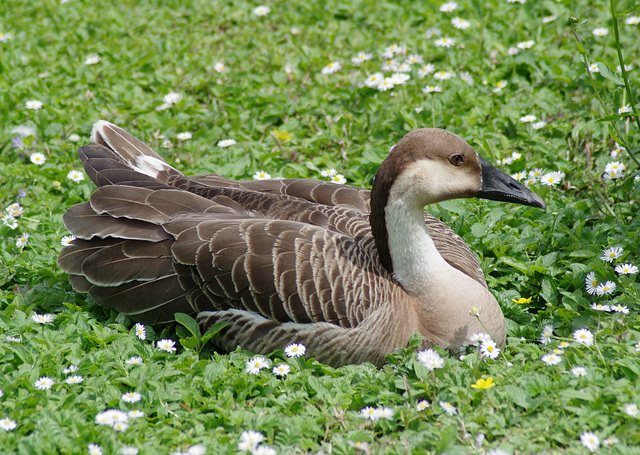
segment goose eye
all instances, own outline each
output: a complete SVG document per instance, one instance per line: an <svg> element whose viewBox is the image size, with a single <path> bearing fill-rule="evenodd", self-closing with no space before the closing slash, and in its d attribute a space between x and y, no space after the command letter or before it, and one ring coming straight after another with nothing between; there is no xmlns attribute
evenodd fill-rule
<svg viewBox="0 0 640 455"><path fill-rule="evenodd" d="M463 155L457 154L449 157L449 160L451 164L455 166L459 166L464 162L464 158Z"/></svg>

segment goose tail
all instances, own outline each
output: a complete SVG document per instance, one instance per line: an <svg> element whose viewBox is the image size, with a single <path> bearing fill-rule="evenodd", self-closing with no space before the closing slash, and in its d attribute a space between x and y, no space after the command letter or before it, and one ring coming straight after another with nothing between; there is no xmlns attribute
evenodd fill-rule
<svg viewBox="0 0 640 455"><path fill-rule="evenodd" d="M91 136L92 144L79 148L79 155L83 163L85 170L93 182L99 187L107 185L125 185L143 187L151 189L163 189L175 186L176 179L184 179L184 175L168 164L154 151L146 144L118 126L104 120L99 120L94 124Z"/></svg>

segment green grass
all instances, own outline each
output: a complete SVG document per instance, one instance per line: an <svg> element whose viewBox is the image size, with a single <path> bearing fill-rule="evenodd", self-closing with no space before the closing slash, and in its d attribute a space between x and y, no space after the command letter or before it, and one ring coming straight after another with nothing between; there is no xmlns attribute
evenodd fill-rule
<svg viewBox="0 0 640 455"><path fill-rule="evenodd" d="M496 446L509 453L586 453L579 437L587 431L618 441L599 450L605 453L640 453L640 421L623 410L628 404L640 405L640 286L635 275L617 275L613 266L627 262L640 266L637 167L627 154L615 159L626 164L625 178L603 183L601 176L614 148L612 133L637 153L638 131L632 116L613 116L610 123L598 120L630 102L621 85L605 69L589 78L581 54L614 70L618 63L609 5L592 2L529 1L524 4L460 0L454 13L439 12L440 2L308 1L268 2L271 12L262 18L251 13L259 4L240 1L117 0L113 2L4 0L0 9L0 33L11 37L0 45L0 208L19 202L25 208L16 229L0 225L0 417L16 421L16 429L0 432L0 453L87 453L89 443L99 444L106 455L134 445L143 454L169 453L203 443L210 453L235 453L242 430L257 430L278 453L357 453L352 443L366 440L372 453L483 453ZM310 360L287 359L280 350L269 357L273 364L290 362L291 373L280 380L267 369L255 376L244 371L251 354L240 350L223 355L198 347L184 326L147 327L147 340L136 338L132 322L73 291L55 262L65 230L61 217L67 208L86 199L95 187L87 180L75 184L66 174L80 166L75 149L88 142L92 123L101 118L116 123L146 141L186 174L215 172L231 178L250 178L259 169L277 177L319 177L320 171L333 167L353 185L369 187L376 169L392 145L414 127L443 127L466 138L484 157L496 163L517 151L522 157L500 167L511 174L538 168L566 173L559 186L529 185L547 201L547 211L478 200L446 202L428 209L454 227L479 255L490 288L502 305L508 324L508 343L498 360L480 359L473 348L463 359L447 357L445 367L431 374L417 362L414 348L395 354L381 371L365 365L334 369ZM474 79L472 87L458 77L442 81L418 78L415 66L407 83L384 92L361 86L367 76L379 70L383 49L395 43L406 46L407 54L419 54L439 71L468 72ZM620 39L629 70L630 90L639 98L638 26L623 23L635 11L620 18ZM122 433L95 423L95 415L112 408L145 412ZM587 295L584 277L590 272L618 284L614 294L602 297ZM366 406L393 408L393 419L369 422L358 414ZM424 33L433 26L458 43L452 48L437 47ZM157 350L152 342L166 337L185 342L174 355ZM32 126L36 135L24 138L25 149L12 148L15 126ZM570 336L581 327L596 335L593 347L578 345ZM568 340L557 366L546 366L540 358ZM629 314L592 311L591 303L627 305ZM168 92L181 93L182 99L166 111L155 110ZM622 246L624 254L611 264L600 259L604 248ZM83 383L67 385L63 368L76 364ZM590 21L577 29L583 48L578 49L568 18ZM545 346L538 341L546 324L554 324L553 342ZM496 386L483 392L469 386L490 375ZM56 381L50 390L37 390L33 384L44 375ZM373 59L357 67L350 60L361 51L372 52ZM548 123L539 130L518 119L529 114ZM30 319L35 313L55 315L54 323L39 325ZM121 401L122 393L141 392L143 400L132 405ZM467 30L454 29L449 23L456 15L472 23ZM507 49L530 39L536 45L510 56ZM338 60L343 68L332 75L321 75L322 67ZM445 414L437 402L448 401L460 411L455 417ZM290 141L276 142L272 130L290 132ZM29 154L44 153L46 164L31 164ZM39 111L24 108L29 99L44 102ZM423 94L425 85L441 85L442 93ZM575 365L587 368L585 377L575 377L570 371ZM221 149L214 144L231 137L237 145ZM591 32L598 27L609 28L609 35L595 38ZM15 246L21 232L30 235L24 248ZM142 356L144 365L125 364L130 356ZM432 406L419 412L415 407L420 400L429 400ZM86 66L85 59L95 52L102 60ZM229 68L220 74L213 67L220 60ZM180 132L191 132L191 140L178 141ZM501 79L508 83L498 94L493 91ZM618 14L633 4L619 1ZM524 296L530 303L513 303Z"/></svg>

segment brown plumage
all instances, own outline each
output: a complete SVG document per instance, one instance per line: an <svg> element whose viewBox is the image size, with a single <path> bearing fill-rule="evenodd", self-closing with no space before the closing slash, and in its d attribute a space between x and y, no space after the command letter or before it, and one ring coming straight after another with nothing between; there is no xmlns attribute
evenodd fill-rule
<svg viewBox="0 0 640 455"><path fill-rule="evenodd" d="M91 294L99 303L148 324L171 321L175 312L195 314L204 330L221 319L230 324L214 341L224 349L231 350L238 346L265 354L295 341L306 344L309 354L332 366L369 361L379 366L384 363L385 355L406 344L412 333L422 333L426 345L438 344L453 349L465 343L471 333L484 330L467 312L471 306L483 306L483 323L500 344L504 339L504 319L497 303L488 291L477 257L453 230L421 209L424 205L449 198L477 196L543 207L541 199L510 178L493 188L494 170L471 147L455 135L436 129L416 130L400 140L378 172L372 191L315 180L231 181L216 175L186 177L162 161L147 145L112 124L100 120L94 127L94 143L79 150L86 171L98 187L87 202L71 207L64 216L64 224L77 239L60 253L57 264L68 273L74 289ZM404 219L413 219L416 212L420 222L404 226Z"/></svg>

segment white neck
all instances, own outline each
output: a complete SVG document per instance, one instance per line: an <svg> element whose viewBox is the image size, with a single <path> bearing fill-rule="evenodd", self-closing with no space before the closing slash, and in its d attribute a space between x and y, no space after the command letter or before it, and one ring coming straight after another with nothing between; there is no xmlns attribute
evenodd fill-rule
<svg viewBox="0 0 640 455"><path fill-rule="evenodd" d="M441 256L434 243L425 224L423 207L418 201L414 201L406 194L391 195L385 210L389 249L393 263L394 277L407 292L419 294L433 289L443 272L452 268Z"/></svg>

